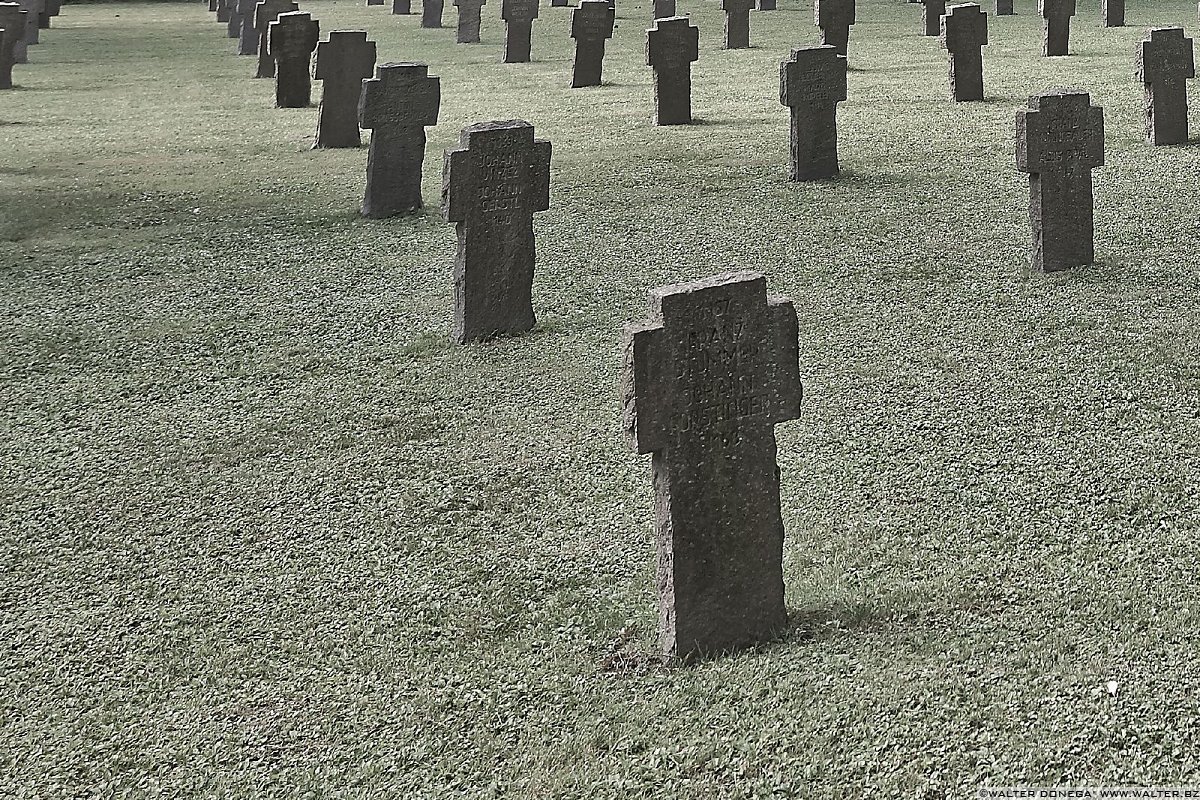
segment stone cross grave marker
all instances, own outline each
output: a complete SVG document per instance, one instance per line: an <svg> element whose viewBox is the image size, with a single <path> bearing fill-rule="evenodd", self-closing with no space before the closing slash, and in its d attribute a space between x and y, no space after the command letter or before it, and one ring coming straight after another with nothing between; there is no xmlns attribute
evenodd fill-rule
<svg viewBox="0 0 1200 800"><path fill-rule="evenodd" d="M1103 108L1091 106L1088 93L1069 90L1060 90L1031 97L1028 109L1018 110L1016 117L1016 160L1019 171L1030 173L1030 218L1033 236L1032 264L1034 269L1050 272L1088 264L1094 260L1093 196L1091 170L1104 164L1104 137Z"/></svg>
<svg viewBox="0 0 1200 800"><path fill-rule="evenodd" d="M943 18L943 31L939 40L949 55L949 74L951 99L955 101L978 101L984 99L982 47L988 43L987 30L987 17L978 4L970 3L951 6Z"/></svg>
<svg viewBox="0 0 1200 800"><path fill-rule="evenodd" d="M220 23L227 23L229 19L230 9L229 4L229 0L217 0L216 5L216 20Z"/></svg>
<svg viewBox="0 0 1200 800"><path fill-rule="evenodd" d="M1125 24L1125 0L1101 0L1102 27L1123 27Z"/></svg>
<svg viewBox="0 0 1200 800"><path fill-rule="evenodd" d="M530 62L532 24L538 15L538 0L501 0L501 17L506 21L506 29L503 62L508 63Z"/></svg>
<svg viewBox="0 0 1200 800"><path fill-rule="evenodd" d="M334 31L329 34L329 40L318 43L313 77L323 83L314 148L355 148L361 143L357 114L359 98L362 91L363 80L372 76L376 59L376 43L368 40L366 31Z"/></svg>
<svg viewBox="0 0 1200 800"><path fill-rule="evenodd" d="M657 126L691 124L691 62L698 60L698 28L692 25L687 17L672 17L655 21L652 28L647 30L647 63L653 68Z"/></svg>
<svg viewBox="0 0 1200 800"><path fill-rule="evenodd" d="M676 15L676 4L675 0L652 0L652 20L672 17Z"/></svg>
<svg viewBox="0 0 1200 800"><path fill-rule="evenodd" d="M61 4L62 0L45 0L43 10L39 13L38 24L39 28L47 29L51 27L51 22L52 18L60 15L61 11Z"/></svg>
<svg viewBox="0 0 1200 800"><path fill-rule="evenodd" d="M298 11L298 4L292 0L261 0L256 4L254 16L254 25L258 35L258 60L256 78L275 78L276 66L275 58L269 51L268 43L269 25L277 19L280 14Z"/></svg>
<svg viewBox="0 0 1200 800"><path fill-rule="evenodd" d="M840 55L847 56L849 29L855 22L855 0L815 0L814 11L815 23L821 30L821 44L834 46Z"/></svg>
<svg viewBox="0 0 1200 800"><path fill-rule="evenodd" d="M282 108L305 108L311 104L311 90L310 67L313 52L320 39L319 22L311 19L311 15L305 12L283 12L269 27L269 50L277 65L276 88L276 106Z"/></svg>
<svg viewBox="0 0 1200 800"><path fill-rule="evenodd" d="M1013 0L995 0L995 13L997 16L1004 15L1011 15L1015 14L1013 3Z"/></svg>
<svg viewBox="0 0 1200 800"><path fill-rule="evenodd" d="M1064 56L1068 54L1071 17L1076 13L1076 0L1038 0L1040 12L1044 19L1044 31L1043 54L1047 56Z"/></svg>
<svg viewBox="0 0 1200 800"><path fill-rule="evenodd" d="M258 55L258 34L255 24L255 13L258 0L235 0L237 4L241 25L239 33L239 40L237 54L242 55Z"/></svg>
<svg viewBox="0 0 1200 800"><path fill-rule="evenodd" d="M613 35L615 15L606 0L582 0L572 13L571 35L576 41L576 52L573 67L571 88L600 85L606 40Z"/></svg>
<svg viewBox="0 0 1200 800"><path fill-rule="evenodd" d="M208 12L215 12L217 9L217 4L218 0L208 0Z"/></svg>
<svg viewBox="0 0 1200 800"><path fill-rule="evenodd" d="M941 16L946 13L946 0L920 0L923 4L923 24L925 36L939 36L941 32Z"/></svg>
<svg viewBox="0 0 1200 800"><path fill-rule="evenodd" d="M422 12L421 27L431 29L442 27L442 18L444 7L444 0L423 0L422 5Z"/></svg>
<svg viewBox="0 0 1200 800"><path fill-rule="evenodd" d="M790 300L768 296L765 277L744 271L652 290L648 320L627 326L625 334L624 425L632 448L639 454L653 454L659 609L659 642L663 653L683 658L731 650L770 639L786 626L782 564L784 532L780 503L780 481L774 425L799 417L802 393L799 371L797 315Z"/></svg>
<svg viewBox="0 0 1200 800"><path fill-rule="evenodd" d="M455 267L455 311L454 340L461 343L528 331L535 323L531 294L535 257L532 214L549 207L549 170L551 143L534 139L532 126L520 120L476 124L463 129L459 148L446 151L443 178L443 213L447 222L455 222L459 241Z"/></svg>
<svg viewBox="0 0 1200 800"><path fill-rule="evenodd" d="M458 13L456 43L480 43L481 9L487 0L453 0L453 5L457 7Z"/></svg>
<svg viewBox="0 0 1200 800"><path fill-rule="evenodd" d="M760 11L772 11L777 10L777 0L759 0L757 9Z"/></svg>
<svg viewBox="0 0 1200 800"><path fill-rule="evenodd" d="M5 31L0 38L0 88L12 88L11 80L13 65L17 63L27 63L27 46L23 38L28 12L24 11L18 3L4 1L0 6L0 27Z"/></svg>
<svg viewBox="0 0 1200 800"><path fill-rule="evenodd" d="M1187 80L1195 77L1195 66L1193 40L1184 36L1184 28L1176 27L1152 28L1148 38L1139 43L1136 54L1137 78L1145 85L1145 122L1148 141L1155 145L1182 144L1188 142Z"/></svg>
<svg viewBox="0 0 1200 800"><path fill-rule="evenodd" d="M227 34L227 38L237 38L240 36L243 20L237 0L228 0L228 11Z"/></svg>
<svg viewBox="0 0 1200 800"><path fill-rule="evenodd" d="M411 0L393 0L391 12L394 15L408 15L412 14L411 4Z"/></svg>
<svg viewBox="0 0 1200 800"><path fill-rule="evenodd" d="M535 139L533 126L521 120L476 123L462 129L459 148L445 150L441 209L447 222L456 222L458 247L455 264L455 305L454 340L461 343L528 331L536 323L531 296L535 257L532 214L549 208L551 142Z"/></svg>
<svg viewBox="0 0 1200 800"><path fill-rule="evenodd" d="M359 102L359 126L372 131L368 153L366 190L361 215L372 218L384 218L422 208L421 180L426 141L425 127L436 125L440 106L440 79L428 74L428 65L404 62L377 66L375 78L364 81Z"/></svg>
<svg viewBox="0 0 1200 800"><path fill-rule="evenodd" d="M794 181L817 180L836 176L839 172L837 145L836 104L847 99L847 58L837 53L836 48L826 45L794 49L790 58L780 64L780 103L790 108L790 179Z"/></svg>
<svg viewBox="0 0 1200 800"><path fill-rule="evenodd" d="M755 0L722 0L722 8L725 13L724 38L724 49L742 49L749 48L750 24L749 20L750 12L754 8Z"/></svg>
<svg viewBox="0 0 1200 800"><path fill-rule="evenodd" d="M35 45L40 43L39 38L38 16L43 8L43 0L17 0L22 9L26 11L28 15L24 18L25 24L23 38L25 45Z"/></svg>

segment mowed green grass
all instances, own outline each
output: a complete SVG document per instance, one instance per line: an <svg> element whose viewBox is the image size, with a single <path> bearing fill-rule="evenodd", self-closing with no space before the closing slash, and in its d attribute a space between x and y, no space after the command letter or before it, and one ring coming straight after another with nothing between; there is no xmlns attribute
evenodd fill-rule
<svg viewBox="0 0 1200 800"><path fill-rule="evenodd" d="M502 65L499 0L484 6L483 44L469 46L382 8L321 0L301 4L328 30L368 29L382 61L423 60L443 82L440 125L429 130L424 215L377 222L357 218L367 151L310 151L316 110L274 110L273 91L201 4L66 5L0 102L0 797L445 798L971 797L980 783L1200 784L1200 145L1153 149L1144 143L1132 51L1151 25L1196 23L1191 0L1130 0L1127 29L1101 30L1095 3L1080 4L1069 58L1043 59L1034 2L1018 0L1017 17L990 17L986 103L948 103L945 53L921 32L919 4L859 0L847 100L839 111L842 177L808 185L787 182L787 110L778 104L778 65L791 48L818 42L809 3L752 15L752 50L723 52L717 3L679 0L702 30L691 128L653 127L651 71L643 64L647 4L623 1L600 89L570 90L569 10L544 7L534 29L534 64ZM779 643L682 668L657 662L650 460L630 453L620 430L621 331L655 286L743 268L760 271L797 306L805 397L801 419L778 427L790 631ZM437 214L442 152L474 121L523 118L554 144L551 210L537 216L536 332L467 348L449 344L455 233ZM1097 264L1064 274L1030 274L1027 178L1014 169L1014 112L1032 93L1060 84L1085 88L1105 111L1108 163L1095 173Z"/></svg>

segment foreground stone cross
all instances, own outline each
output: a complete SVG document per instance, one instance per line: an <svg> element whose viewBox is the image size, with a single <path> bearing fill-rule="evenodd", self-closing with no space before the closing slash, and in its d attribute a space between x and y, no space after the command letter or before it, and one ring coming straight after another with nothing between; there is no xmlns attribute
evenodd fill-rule
<svg viewBox="0 0 1200 800"><path fill-rule="evenodd" d="M923 23L925 36L939 36L941 32L941 16L946 13L946 0L921 0L923 7Z"/></svg>
<svg viewBox="0 0 1200 800"><path fill-rule="evenodd" d="M661 126L692 123L690 64L698 59L698 28L691 25L687 17L672 17L655 21L653 27L647 30L647 63L654 69L654 89L656 108L656 124Z"/></svg>
<svg viewBox="0 0 1200 800"><path fill-rule="evenodd" d="M1044 19L1044 31L1043 54L1047 56L1064 56L1068 54L1071 17L1076 13L1076 0L1038 0L1040 12Z"/></svg>
<svg viewBox="0 0 1200 800"><path fill-rule="evenodd" d="M260 0L256 6L254 16L254 25L258 35L258 61L256 78L275 78L276 64L274 56L269 52L268 37L270 24L276 20L280 14L298 11L298 4L292 0Z"/></svg>
<svg viewBox="0 0 1200 800"><path fill-rule="evenodd" d="M821 29L821 44L835 46L840 55L847 56L849 29L855 22L855 0L815 0L814 12L816 25Z"/></svg>
<svg viewBox="0 0 1200 800"><path fill-rule="evenodd" d="M539 9L538 0L502 0L501 9L501 17L506 21L506 29L503 63L521 63L530 61L532 24L533 20L537 18Z"/></svg>
<svg viewBox="0 0 1200 800"><path fill-rule="evenodd" d="M724 49L742 49L749 48L750 24L749 20L750 12L754 7L756 0L722 0L722 8L725 12Z"/></svg>
<svg viewBox="0 0 1200 800"><path fill-rule="evenodd" d="M793 49L790 59L780 64L780 102L790 108L790 179L794 181L818 180L835 176L839 173L836 120L837 103L847 99L847 60L832 45Z"/></svg>
<svg viewBox="0 0 1200 800"><path fill-rule="evenodd" d="M258 34L255 24L255 13L258 0L236 0L239 16L241 20L238 48L238 55L258 55Z"/></svg>
<svg viewBox="0 0 1200 800"><path fill-rule="evenodd" d="M576 41L576 52L573 67L571 87L597 86L601 84L602 69L606 40L613 35L615 15L607 0L583 0L572 12L571 35Z"/></svg>
<svg viewBox="0 0 1200 800"><path fill-rule="evenodd" d="M681 657L712 654L761 642L779 633L786 624L782 567L783 532L775 424L799 417L802 391L799 373L797 318L790 300L768 296L765 277L745 271L652 290L649 320L625 328L624 425L633 450L653 454L659 607L659 643L665 654Z"/></svg>
<svg viewBox="0 0 1200 800"><path fill-rule="evenodd" d="M676 4L675 0L652 0L652 20L672 17L676 15Z"/></svg>
<svg viewBox="0 0 1200 800"><path fill-rule="evenodd" d="M361 142L357 116L358 104L362 89L363 80L372 76L376 59L376 43L368 40L366 31L334 31L329 34L329 40L318 44L313 77L324 83L318 114L318 121L314 148L357 148Z"/></svg>
<svg viewBox="0 0 1200 800"><path fill-rule="evenodd" d="M456 43L476 43L480 42L481 8L487 0L453 0L453 5L457 7L458 11L456 38Z"/></svg>
<svg viewBox="0 0 1200 800"><path fill-rule="evenodd" d="M319 25L308 13L296 11L281 14L269 27L269 50L277 65L276 88L276 106L282 108L305 108L311 104L311 90L310 65L313 52L320 39Z"/></svg>
<svg viewBox="0 0 1200 800"><path fill-rule="evenodd" d="M1149 37L1139 44L1137 52L1137 77L1145 86L1145 114L1147 138L1154 145L1182 144L1188 141L1188 124L1186 80L1195 77L1195 64L1192 38L1185 38L1182 27L1151 29Z"/></svg>
<svg viewBox="0 0 1200 800"><path fill-rule="evenodd" d="M444 0L423 0L422 7L422 11L421 28L442 28L442 18L444 7Z"/></svg>
<svg viewBox="0 0 1200 800"><path fill-rule="evenodd" d="M1125 0L1101 0L1102 26L1107 27L1123 27L1125 24Z"/></svg>
<svg viewBox="0 0 1200 800"><path fill-rule="evenodd" d="M1091 170L1104 164L1103 108L1091 106L1088 93L1065 90L1031 97L1028 109L1018 110L1016 117L1016 158L1018 170L1029 173L1030 195L1029 213L1033 235L1032 268L1049 272L1090 264L1094 259L1093 199Z"/></svg>
<svg viewBox="0 0 1200 800"><path fill-rule="evenodd" d="M5 2L0 4L0 28L3 32L0 36L0 88L12 88L12 71L14 63L26 63L26 46L23 37L28 12L23 11L18 3Z"/></svg>
<svg viewBox="0 0 1200 800"><path fill-rule="evenodd" d="M520 120L473 124L461 130L460 147L445 151L441 209L447 222L456 222L458 245L455 267L455 307L454 340L461 343L528 331L536 323L531 296L535 254L532 214L549 208L551 143L534 139L534 126Z"/></svg>
<svg viewBox="0 0 1200 800"><path fill-rule="evenodd" d="M943 31L939 40L949 54L949 72L951 99L955 101L978 101L984 99L982 47L988 43L987 32L987 17L978 4L971 3L951 6L948 13L943 16Z"/></svg>
<svg viewBox="0 0 1200 800"><path fill-rule="evenodd" d="M362 210L363 217L383 218L422 208L421 179L426 140L424 127L436 125L440 106L440 79L428 75L428 66L421 63L390 63L376 67L376 77L363 82L359 107L359 126L372 131L368 154L366 190Z"/></svg>
<svg viewBox="0 0 1200 800"><path fill-rule="evenodd" d="M1011 15L1015 14L1013 4L1013 0L995 0L995 13L997 16L1004 15Z"/></svg>

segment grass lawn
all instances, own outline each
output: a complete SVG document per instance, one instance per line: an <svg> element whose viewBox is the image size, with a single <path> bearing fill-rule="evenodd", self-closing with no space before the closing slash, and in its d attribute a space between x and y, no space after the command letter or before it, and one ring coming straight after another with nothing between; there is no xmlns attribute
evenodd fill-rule
<svg viewBox="0 0 1200 800"><path fill-rule="evenodd" d="M543 7L534 28L533 64L501 65L500 0L485 5L481 45L454 45L454 29L428 30L379 6L303 1L324 30L367 28L382 61L423 60L443 82L440 124L428 132L424 215L381 221L359 219L366 151L310 151L317 110L275 110L273 90L201 3L67 5L0 98L0 797L444 798L973 797L979 784L1200 784L1200 146L1148 147L1132 52L1151 25L1197 23L1193 0L1130 0L1127 29L1100 29L1098 3L1080 3L1069 58L1043 59L1034 0L1018 0L1016 17L990 17L985 103L949 103L944 50L921 34L920 6L893 0L860 0L850 45L849 99L839 107L842 177L808 185L787 181L787 110L778 103L778 64L792 48L818 42L809 2L752 15L752 50L720 51L722 16L715 0L679 0L701 30L692 127L653 127L651 71L643 63L648 3L623 0L600 88L570 90L569 9ZM740 269L758 270L797 306L805 397L801 420L778 426L790 632L770 647L684 667L656 662L653 517L649 459L631 454L620 430L621 325L642 315L649 287ZM449 344L455 230L437 215L443 152L471 122L522 117L553 143L551 209L537 216L536 332L465 348ZM1078 85L1105 109L1107 164L1095 172L1097 264L1053 277L1029 272L1028 178L1014 169L1014 113L1035 91Z"/></svg>

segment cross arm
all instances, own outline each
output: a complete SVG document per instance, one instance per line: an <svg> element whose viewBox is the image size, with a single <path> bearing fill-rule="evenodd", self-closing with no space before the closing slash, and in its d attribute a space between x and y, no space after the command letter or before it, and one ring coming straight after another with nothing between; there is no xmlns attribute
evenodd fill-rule
<svg viewBox="0 0 1200 800"><path fill-rule="evenodd" d="M772 422L780 422L799 418L803 391L799 371L798 325L795 309L791 301L780 297L770 297L767 304L768 320L774 355L770 362L774 365L771 396L773 401L770 413Z"/></svg>
<svg viewBox="0 0 1200 800"><path fill-rule="evenodd" d="M466 187L472 186L470 152L464 148L445 150L442 190L442 211L444 219L448 222L464 222L470 210L471 199Z"/></svg>

